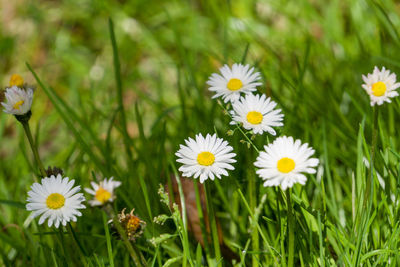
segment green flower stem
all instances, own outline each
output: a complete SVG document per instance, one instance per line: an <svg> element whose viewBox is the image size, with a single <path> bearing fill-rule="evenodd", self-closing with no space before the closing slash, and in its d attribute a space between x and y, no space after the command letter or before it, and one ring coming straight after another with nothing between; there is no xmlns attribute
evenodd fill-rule
<svg viewBox="0 0 400 267"><path fill-rule="evenodd" d="M288 265L286 265L290 267L294 266L294 229L293 212L291 200L291 196L292 192L290 188L286 194L287 200L288 220Z"/></svg>
<svg viewBox="0 0 400 267"><path fill-rule="evenodd" d="M255 175L250 174L249 177L249 187L250 207L253 213L255 212L257 206L257 202L256 195L257 194L256 189L256 179ZM252 266L255 267L259 266L259 261L257 258L257 253L259 250L259 236L258 231L254 229L251 234L252 238L252 249L254 253L252 256ZM255 229L256 222L251 223Z"/></svg>
<svg viewBox="0 0 400 267"><path fill-rule="evenodd" d="M209 217L211 229L211 231L215 253L216 260L217 262L221 262L221 258L220 245L219 240L217 227L214 210L213 209L211 194L209 186L209 180L205 180L204 188L206 192L206 200ZM221 263L219 263L218 266L221 266Z"/></svg>
<svg viewBox="0 0 400 267"><path fill-rule="evenodd" d="M34 157L37 165L39 169L40 173L42 177L46 177L47 175L39 156L39 154L37 148L37 147L34 142L28 121L21 121L21 123L24 129L26 135L29 141Z"/></svg>

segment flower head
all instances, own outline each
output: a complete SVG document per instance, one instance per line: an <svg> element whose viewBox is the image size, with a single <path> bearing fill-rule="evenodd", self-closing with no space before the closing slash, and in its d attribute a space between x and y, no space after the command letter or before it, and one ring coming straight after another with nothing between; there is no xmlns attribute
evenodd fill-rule
<svg viewBox="0 0 400 267"><path fill-rule="evenodd" d="M291 137L282 136L278 138L272 143L267 146L264 146L265 151L260 152L254 165L259 168L256 172L264 181L264 186L281 186L283 190L292 187L295 182L304 185L307 179L307 178L303 173L313 174L317 171L313 168L319 164L319 160L316 158L309 158L316 152L306 143L302 145L300 140L295 140Z"/></svg>
<svg viewBox="0 0 400 267"><path fill-rule="evenodd" d="M392 73L388 70L387 70L383 66L381 71L375 66L374 70L372 74L362 75L362 77L365 83L362 86L370 97L370 102L371 106L377 105L381 105L385 102L391 103L391 98L395 97L399 95L396 89L400 87L400 83L396 83L396 74Z"/></svg>
<svg viewBox="0 0 400 267"><path fill-rule="evenodd" d="M14 86L21 87L19 88L23 87L24 83L24 79L18 74L13 74L10 79L10 83L9 81L10 87Z"/></svg>
<svg viewBox="0 0 400 267"><path fill-rule="evenodd" d="M85 191L92 195L94 195L94 199L89 201L89 203L93 206L98 206L106 204L107 202L111 202L115 199L114 190L116 188L120 186L122 182L118 181L113 181L113 177L112 176L109 180L105 179L98 184L94 183L96 182L91 182L92 187L93 189L89 188L85 188Z"/></svg>
<svg viewBox="0 0 400 267"><path fill-rule="evenodd" d="M82 193L76 193L80 191L80 186L73 187L75 181L71 180L67 177L64 178L60 175L52 176L41 179L41 183L34 183L31 187L31 189L28 193L27 203L26 207L28 211L33 211L32 216L36 217L40 215L39 224L42 224L47 218L49 228L53 225L57 228L59 227L60 223L65 226L68 221L76 221L78 216L82 215L79 209L84 209L85 207L82 203L85 199Z"/></svg>
<svg viewBox="0 0 400 267"><path fill-rule="evenodd" d="M200 177L200 182L202 183L207 179L214 180L215 176L221 179L221 175L227 176L228 174L227 169L232 170L235 168L230 164L237 162L233 157L237 155L233 152L232 154L233 148L227 144L229 143L221 138L217 138L216 134L212 135L208 134L205 138L201 134L197 134L195 139L189 138L185 141L186 145L180 145L180 149L175 153L178 158L177 161L183 164L179 169L183 174L182 175L186 177L192 177L196 178Z"/></svg>
<svg viewBox="0 0 400 267"><path fill-rule="evenodd" d="M248 95L243 96L237 101L232 104L233 111L231 111L232 116L232 120L231 124L242 123L244 128L248 130L252 130L256 134L261 134L264 132L268 132L273 135L277 134L272 127L278 126L282 126L283 115L280 109L274 109L277 104L269 98L266 98L265 94L261 95L246 94Z"/></svg>
<svg viewBox="0 0 400 267"><path fill-rule="evenodd" d="M125 214L125 207L118 216L118 220L126 234L129 240L133 241L140 236L143 232L146 225L146 222L143 221L138 217L133 214L134 210L133 208L129 214Z"/></svg>
<svg viewBox="0 0 400 267"><path fill-rule="evenodd" d="M239 99L241 93L249 93L256 90L256 87L261 85L262 83L258 82L261 77L259 72L254 72L254 68L251 68L251 70L249 65L235 64L230 68L226 65L220 68L220 72L222 75L214 73L211 75L207 83L210 87L209 90L215 92L214 98L222 96L225 103L229 101L233 102Z"/></svg>
<svg viewBox="0 0 400 267"><path fill-rule="evenodd" d="M33 98L33 91L30 87L26 90L18 87L14 85L14 86L11 87L6 89L5 93L5 97L7 101L7 103L2 102L1 105L2 104L4 108L4 112L7 113L15 115L24 115L28 113L31 109L32 102Z"/></svg>

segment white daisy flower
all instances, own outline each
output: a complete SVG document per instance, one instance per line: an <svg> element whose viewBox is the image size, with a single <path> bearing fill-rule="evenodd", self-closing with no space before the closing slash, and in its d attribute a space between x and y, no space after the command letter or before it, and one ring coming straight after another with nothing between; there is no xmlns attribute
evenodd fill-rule
<svg viewBox="0 0 400 267"><path fill-rule="evenodd" d="M272 143L267 146L264 146L265 151L260 152L254 165L259 168L256 172L264 181L264 186L281 186L283 190L292 187L295 182L304 185L307 179L307 177L302 173L307 173L311 174L316 173L315 167L319 164L319 160L316 158L309 158L316 152L306 143L302 145L300 140L295 140L291 137L282 136L278 138Z"/></svg>
<svg viewBox="0 0 400 267"><path fill-rule="evenodd" d="M85 199L82 193L76 193L80 191L80 186L73 187L75 181L71 180L67 177L63 178L60 174L56 177L53 175L42 179L40 184L35 182L31 187L31 191L28 192L29 197L28 198L26 207L28 211L33 211L31 216L36 217L40 215L39 224L42 224L47 218L49 228L53 225L58 228L61 222L65 226L68 222L77 220L77 216L81 216L83 214L77 209L84 209L85 207L82 203Z"/></svg>
<svg viewBox="0 0 400 267"><path fill-rule="evenodd" d="M258 95L248 94L243 96L237 101L232 104L233 109L231 112L232 116L232 120L230 124L234 124L241 123L245 129L252 130L254 134L261 134L266 131L272 135L276 135L275 130L271 127L279 126L283 126L282 120L284 115L281 113L281 109L273 109L276 107L277 103L268 98L264 95Z"/></svg>
<svg viewBox="0 0 400 267"><path fill-rule="evenodd" d="M4 112L7 113L15 115L23 115L27 113L31 110L31 108L33 97L33 90L29 88L27 90L23 89L20 88L15 85L11 87L6 89L5 94L5 98L7 99L7 103L2 102L1 105L2 104L4 108Z"/></svg>
<svg viewBox="0 0 400 267"><path fill-rule="evenodd" d="M220 68L220 72L222 75L214 73L212 74L207 82L209 86L209 90L217 93L212 97L214 98L222 96L225 103L229 101L233 102L238 100L240 96L240 93L249 93L253 91L256 91L256 87L261 85L263 83L257 81L261 79L261 76L259 72L254 72L254 68L251 68L251 70L249 65L238 64L234 63L231 70L227 64Z"/></svg>
<svg viewBox="0 0 400 267"><path fill-rule="evenodd" d="M385 102L391 103L390 99L399 95L396 89L400 87L400 83L396 83L396 74L392 73L388 70L387 70L383 66L381 71L375 66L374 70L372 74L362 75L362 77L365 83L362 86L370 97L370 102L371 106L377 105L381 105Z"/></svg>
<svg viewBox="0 0 400 267"><path fill-rule="evenodd" d="M91 182L92 187L93 189L89 188L85 188L85 191L92 195L94 195L94 199L89 201L89 203L93 206L98 206L103 205L108 202L112 202L115 198L114 189L120 186L122 182L118 181L113 181L113 177L112 176L109 180L105 179L98 184L94 183L96 182Z"/></svg>
<svg viewBox="0 0 400 267"><path fill-rule="evenodd" d="M205 138L200 134L198 134L195 139L189 138L185 141L186 145L180 145L180 149L176 153L177 158L178 156L177 162L184 164L179 169L184 177L191 177L198 178L200 175L200 182L202 183L208 179L214 180L215 176L221 179L221 175L227 176L228 174L227 169L232 170L235 168L230 164L237 162L233 158L237 154L231 153L233 149L228 143L221 138L217 138L216 134L212 135L208 134Z"/></svg>

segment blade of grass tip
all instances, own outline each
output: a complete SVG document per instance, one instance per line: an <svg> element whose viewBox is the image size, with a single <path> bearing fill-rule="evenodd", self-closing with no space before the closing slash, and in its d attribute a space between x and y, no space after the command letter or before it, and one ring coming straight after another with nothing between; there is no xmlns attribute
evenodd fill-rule
<svg viewBox="0 0 400 267"><path fill-rule="evenodd" d="M250 43L247 43L242 57L241 62L243 64L245 64L246 59L248 54Z"/></svg>
<svg viewBox="0 0 400 267"><path fill-rule="evenodd" d="M88 155L94 163L100 170L102 173L106 174L107 172L104 166L93 152L91 147L86 143L80 134L76 129L73 124L69 119L65 112L63 111L53 95L49 89L45 86L36 73L29 64L30 63L26 63L26 65L29 70L32 74L37 82L44 91L54 105L54 106L67 125L69 130L72 131L77 140L83 149L85 153L89 154Z"/></svg>
<svg viewBox="0 0 400 267"><path fill-rule="evenodd" d="M110 234L107 221L107 216L105 212L103 210L102 214L103 218L103 222L106 239L107 244L107 248L109 261L110 267L114 267L114 261L113 257L112 246L111 241Z"/></svg>
<svg viewBox="0 0 400 267"><path fill-rule="evenodd" d="M122 127L123 131L123 139L125 146L126 152L129 160L131 163L133 159L132 154L130 147L131 139L129 136L127 129L127 124L125 112L123 102L123 95L122 82L120 68L120 64L117 45L114 30L114 25L112 20L110 17L109 22L109 29L112 47L113 53L113 60L117 90L118 103L120 111Z"/></svg>

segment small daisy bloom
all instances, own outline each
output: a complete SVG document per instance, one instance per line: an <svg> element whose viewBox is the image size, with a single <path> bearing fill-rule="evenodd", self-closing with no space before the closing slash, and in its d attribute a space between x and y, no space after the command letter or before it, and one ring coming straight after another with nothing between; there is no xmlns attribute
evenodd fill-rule
<svg viewBox="0 0 400 267"><path fill-rule="evenodd" d="M253 91L256 91L256 87L261 85L262 83L257 81L261 78L260 72L254 72L254 68L252 68L248 65L237 64L235 63L230 70L227 64L220 68L220 72L222 75L214 73L212 74L207 82L209 86L209 90L215 92L214 98L222 96L225 103L229 102L229 101L233 102L238 100L240 96L240 93L245 93L247 94Z"/></svg>
<svg viewBox="0 0 400 267"><path fill-rule="evenodd" d="M228 143L221 138L217 138L216 134L212 135L208 134L205 138L199 133L195 138L196 139L189 138L185 141L186 145L180 145L180 149L176 153L177 158L178 156L177 162L184 164L179 169L182 173L183 176L188 177L200 178L201 183L208 179L214 180L215 176L221 179L221 175L227 176L228 174L227 169L232 170L235 168L230 164L236 162L236 160L232 158L237 154L231 153L233 149Z"/></svg>
<svg viewBox="0 0 400 267"><path fill-rule="evenodd" d="M14 86L11 87L6 89L5 93L5 97L7 101L6 103L2 102L1 104L3 105L5 114L6 113L16 115L23 115L29 112L31 109L32 102L33 98L33 90L29 88L26 90L18 87L14 85Z"/></svg>
<svg viewBox="0 0 400 267"><path fill-rule="evenodd" d="M284 115L281 113L281 109L273 109L276 107L277 103L268 98L264 95L258 95L248 94L243 96L237 101L232 104L233 109L231 112L232 116L232 120L230 124L234 124L241 123L245 129L252 130L254 134L261 134L266 131L272 135L276 135L275 130L271 127L283 126L282 120Z"/></svg>
<svg viewBox="0 0 400 267"><path fill-rule="evenodd" d="M293 186L294 183L299 183L304 185L307 179L303 173L307 173L311 174L316 173L315 167L319 164L319 160L316 158L309 158L316 152L306 143L302 145L300 140L295 140L291 137L282 136L278 138L272 143L267 146L264 146L265 151L260 152L254 165L259 168L256 172L264 181L264 186L280 186L284 190Z"/></svg>
<svg viewBox="0 0 400 267"><path fill-rule="evenodd" d="M53 174L52 176L41 179L41 183L34 183L31 187L31 191L28 192L28 198L26 207L28 211L33 211L31 216L36 217L40 215L39 224L42 224L47 218L49 228L53 225L57 228L59 227L60 223L65 226L69 221L77 221L77 216L81 216L83 214L78 210L86 208L82 203L85 199L82 193L76 193L80 191L80 186L73 187L75 181L71 180L67 177L63 178L60 174L56 178Z"/></svg>
<svg viewBox="0 0 400 267"><path fill-rule="evenodd" d="M388 70L387 70L383 66L381 71L375 66L374 70L372 74L362 75L362 77L365 83L362 86L370 97L370 102L371 106L377 105L381 105L385 102L391 103L390 99L399 95L396 89L400 87L400 83L396 83L396 74L392 73Z"/></svg>
<svg viewBox="0 0 400 267"><path fill-rule="evenodd" d="M120 186L122 182L118 181L113 181L113 177L112 176L109 180L105 179L98 184L94 183L96 182L91 182L92 187L93 189L89 188L85 188L85 191L92 195L94 195L94 199L89 201L89 203L93 206L98 206L103 205L108 202L112 202L115 198L114 189Z"/></svg>

